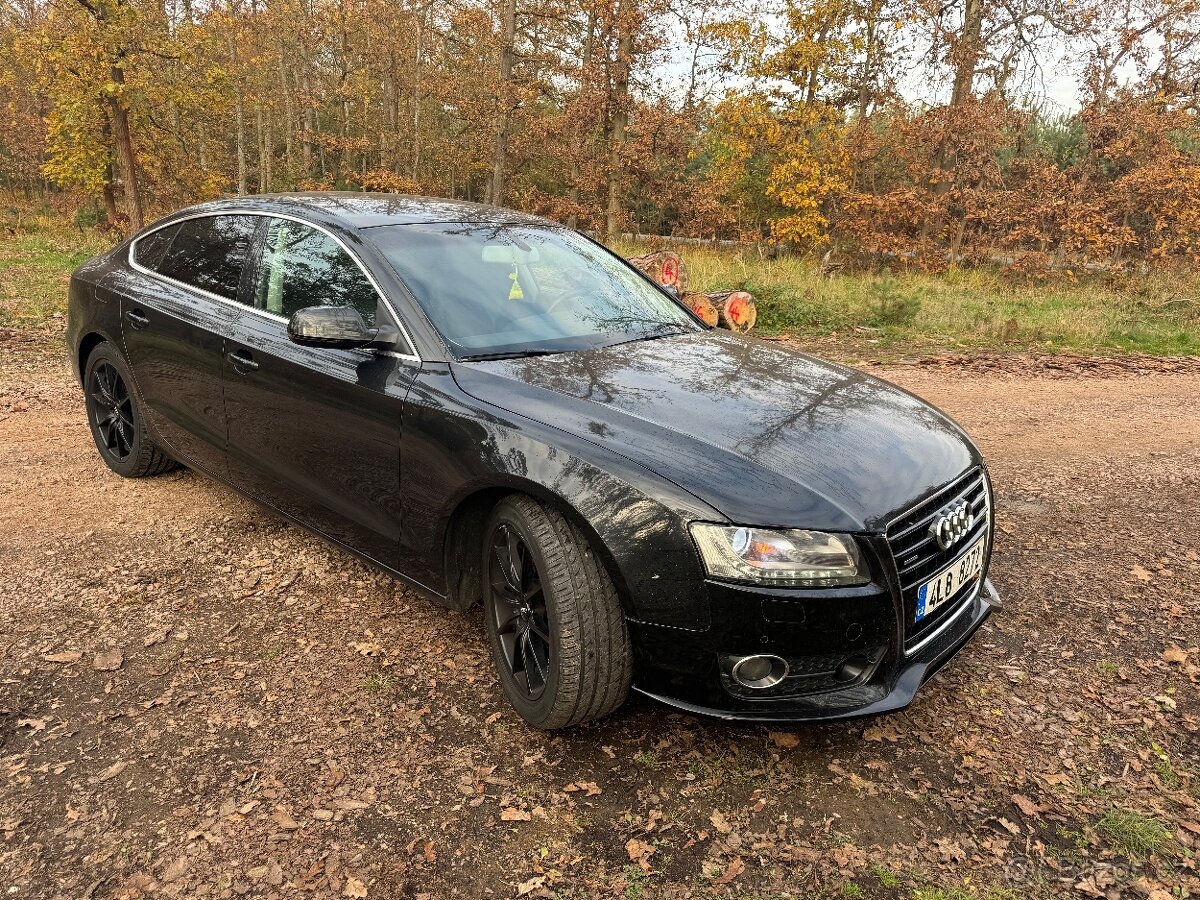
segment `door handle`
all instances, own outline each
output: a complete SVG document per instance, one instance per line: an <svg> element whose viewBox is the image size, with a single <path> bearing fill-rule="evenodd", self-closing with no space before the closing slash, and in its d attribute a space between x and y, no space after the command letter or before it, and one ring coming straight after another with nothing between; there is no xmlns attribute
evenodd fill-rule
<svg viewBox="0 0 1200 900"><path fill-rule="evenodd" d="M227 358L230 362L235 370L240 374L246 374L259 368L259 364L255 362L247 351L243 350L238 350L227 353Z"/></svg>
<svg viewBox="0 0 1200 900"><path fill-rule="evenodd" d="M133 328L139 330L149 325L151 321L139 310L131 310L126 313L126 318Z"/></svg>

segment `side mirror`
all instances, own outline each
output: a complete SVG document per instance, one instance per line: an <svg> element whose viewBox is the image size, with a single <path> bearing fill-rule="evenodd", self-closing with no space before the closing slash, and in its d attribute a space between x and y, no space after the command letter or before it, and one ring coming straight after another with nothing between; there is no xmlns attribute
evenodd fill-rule
<svg viewBox="0 0 1200 900"><path fill-rule="evenodd" d="M315 306L302 309L294 313L289 321L287 330L290 340L299 345L330 349L386 348L393 345L398 336L397 330L390 326L368 327L359 312L352 307L336 306Z"/></svg>

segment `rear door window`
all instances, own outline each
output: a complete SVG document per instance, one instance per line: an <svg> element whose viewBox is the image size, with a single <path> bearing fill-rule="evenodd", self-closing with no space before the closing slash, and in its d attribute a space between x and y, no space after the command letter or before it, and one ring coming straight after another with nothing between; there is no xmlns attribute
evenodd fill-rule
<svg viewBox="0 0 1200 900"><path fill-rule="evenodd" d="M248 254L260 217L240 215L218 215L197 218L183 221L155 269L163 276L229 300L236 300L243 266Z"/></svg>

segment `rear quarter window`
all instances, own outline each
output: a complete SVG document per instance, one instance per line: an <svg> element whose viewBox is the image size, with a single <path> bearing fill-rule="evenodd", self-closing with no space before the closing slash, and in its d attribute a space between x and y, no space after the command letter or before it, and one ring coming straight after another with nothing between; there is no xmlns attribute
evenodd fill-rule
<svg viewBox="0 0 1200 900"><path fill-rule="evenodd" d="M148 234L138 239L133 246L133 260L142 267L156 271L179 229L180 225L170 225Z"/></svg>
<svg viewBox="0 0 1200 900"><path fill-rule="evenodd" d="M190 219L179 224L177 231L154 270L163 276L229 300L236 300L243 267L260 217L240 215L218 215Z"/></svg>

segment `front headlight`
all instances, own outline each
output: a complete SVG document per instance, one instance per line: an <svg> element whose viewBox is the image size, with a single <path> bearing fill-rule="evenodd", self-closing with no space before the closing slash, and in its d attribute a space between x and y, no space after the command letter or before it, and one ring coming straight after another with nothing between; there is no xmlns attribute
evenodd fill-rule
<svg viewBox="0 0 1200 900"><path fill-rule="evenodd" d="M870 580L857 543L850 535L801 530L776 531L746 527L693 523L691 529L708 574L719 579L746 581L782 586L812 587L858 585L866 583Z"/></svg>

